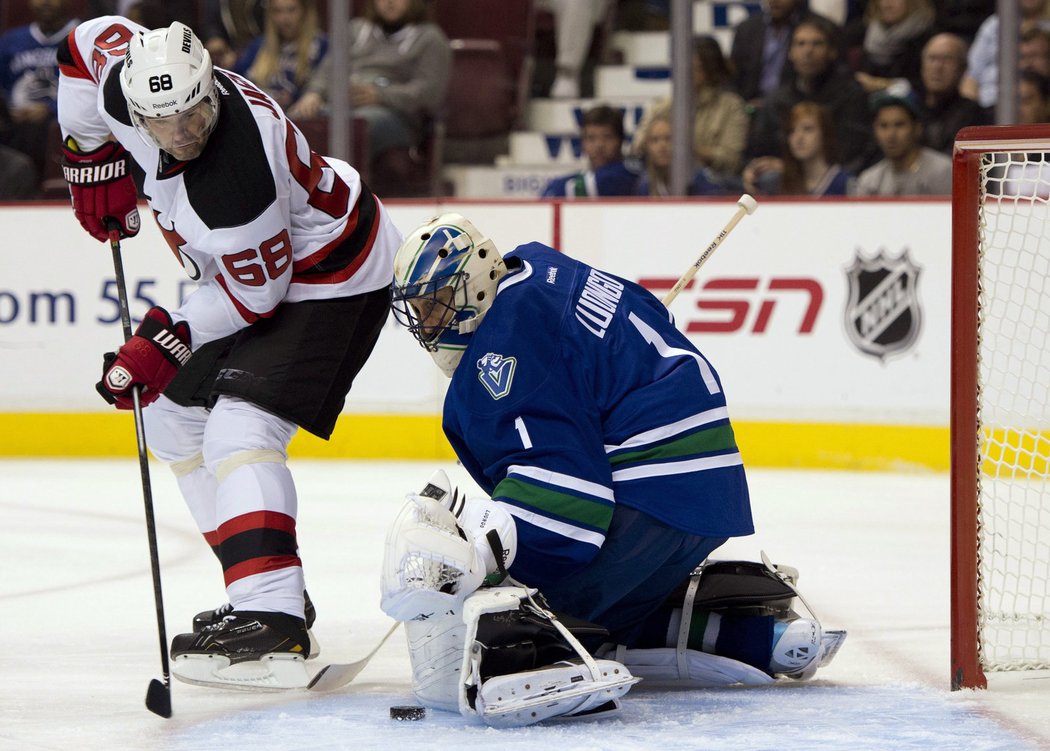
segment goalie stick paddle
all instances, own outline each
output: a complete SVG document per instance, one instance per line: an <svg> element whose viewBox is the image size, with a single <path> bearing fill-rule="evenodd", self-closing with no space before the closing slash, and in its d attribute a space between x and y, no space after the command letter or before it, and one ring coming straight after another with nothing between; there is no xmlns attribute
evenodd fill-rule
<svg viewBox="0 0 1050 751"><path fill-rule="evenodd" d="M307 687L309 691L331 691L342 687L350 683L365 668L372 658L400 626L400 622L395 622L374 648L360 660L351 663L339 664L335 663L324 666L313 678Z"/></svg>
<svg viewBox="0 0 1050 751"><path fill-rule="evenodd" d="M152 579L161 658L163 681L156 679L151 680L146 693L145 704L150 711L164 718L170 718L172 714L169 659L168 655L155 519L144 427L139 388L134 386L132 392L139 464L143 494ZM124 340L128 341L132 336L131 321L121 254L119 229L114 221L108 225Z"/></svg>
<svg viewBox="0 0 1050 751"><path fill-rule="evenodd" d="M756 200L748 194L743 194L737 201L738 209L730 220L721 231L711 242L664 297L662 302L667 308L677 296L741 220L746 216L754 213L758 205Z"/></svg>

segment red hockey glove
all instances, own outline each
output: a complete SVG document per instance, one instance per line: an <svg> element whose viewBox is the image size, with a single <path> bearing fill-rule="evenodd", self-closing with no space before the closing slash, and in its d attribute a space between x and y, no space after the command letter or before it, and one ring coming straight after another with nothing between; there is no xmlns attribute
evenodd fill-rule
<svg viewBox="0 0 1050 751"><path fill-rule="evenodd" d="M133 336L117 352L104 354L104 370L102 379L95 387L105 400L119 409L133 409L132 387L141 386L140 405L145 406L156 400L175 376L178 370L191 357L189 328L185 322L173 324L170 314L161 307L153 307L148 312Z"/></svg>
<svg viewBox="0 0 1050 751"><path fill-rule="evenodd" d="M114 142L108 142L91 152L80 152L63 143L63 172L70 189L75 216L87 232L97 239L104 242L108 240L107 219L119 224L122 239L136 235L140 228L140 220L137 208L137 191L131 174L127 151L119 144Z"/></svg>

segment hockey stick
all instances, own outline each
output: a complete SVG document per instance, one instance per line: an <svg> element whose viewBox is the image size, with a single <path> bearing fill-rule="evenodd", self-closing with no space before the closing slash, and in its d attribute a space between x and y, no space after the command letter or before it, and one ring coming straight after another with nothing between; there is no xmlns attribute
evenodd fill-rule
<svg viewBox="0 0 1050 751"><path fill-rule="evenodd" d="M669 306L679 293L714 252L722 243L744 216L754 213L758 205L756 200L748 194L743 194L737 201L738 209L730 220L664 297L662 301L665 307Z"/></svg>
<svg viewBox="0 0 1050 751"><path fill-rule="evenodd" d="M145 702L147 709L164 718L171 718L172 712L169 661L161 584L159 557L151 485L139 388L133 386L132 393L138 455L144 500L145 513L161 658L163 681L152 679L148 687ZM108 222L109 240L112 253L124 340L128 341L133 336L121 254L119 227L113 222Z"/></svg>
<svg viewBox="0 0 1050 751"><path fill-rule="evenodd" d="M365 668L372 658L394 633L401 624L398 620L387 632L373 649L361 659L352 663L326 665L316 674L307 686L308 690L319 691L330 691L349 684Z"/></svg>

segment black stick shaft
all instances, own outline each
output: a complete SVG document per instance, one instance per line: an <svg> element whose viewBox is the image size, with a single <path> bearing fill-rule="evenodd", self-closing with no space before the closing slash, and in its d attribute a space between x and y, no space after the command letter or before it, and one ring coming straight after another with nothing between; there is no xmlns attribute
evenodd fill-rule
<svg viewBox="0 0 1050 751"><path fill-rule="evenodd" d="M170 694L170 670L165 621L156 526L146 443L139 388L133 386L132 393L138 455L145 511L145 517L149 550L163 678L163 691L160 695L152 685L147 694L147 707L159 715L171 717ZM111 229L109 234L120 309L120 314L125 342L133 336L118 231Z"/></svg>

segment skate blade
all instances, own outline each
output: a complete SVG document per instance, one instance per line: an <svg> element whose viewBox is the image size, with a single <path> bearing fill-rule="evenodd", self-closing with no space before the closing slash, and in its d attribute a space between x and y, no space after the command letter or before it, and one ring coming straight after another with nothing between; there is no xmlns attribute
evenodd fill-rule
<svg viewBox="0 0 1050 751"><path fill-rule="evenodd" d="M297 655L269 655L260 660L236 663L232 665L227 657L218 655L189 654L174 658L171 669L172 675L180 681L191 684L247 691L279 691L305 688L311 679L306 671L304 659Z"/></svg>

